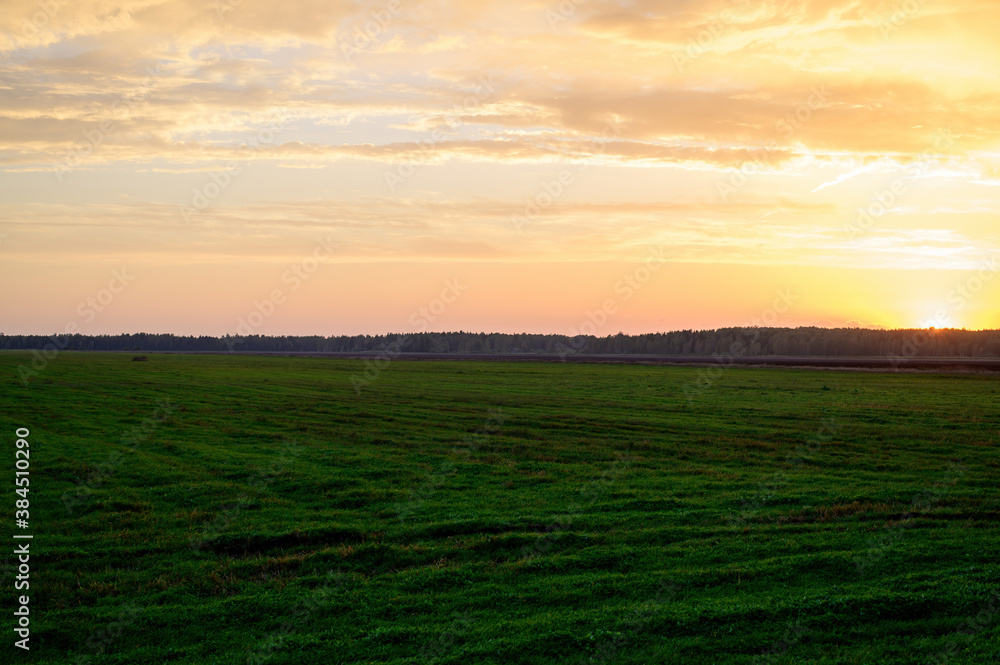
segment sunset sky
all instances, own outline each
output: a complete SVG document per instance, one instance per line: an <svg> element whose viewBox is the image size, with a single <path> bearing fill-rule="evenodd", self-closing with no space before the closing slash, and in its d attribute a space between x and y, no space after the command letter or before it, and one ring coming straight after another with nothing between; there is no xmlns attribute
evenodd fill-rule
<svg viewBox="0 0 1000 665"><path fill-rule="evenodd" d="M751 325L1000 328L1000 105L1000 5L994 0L891 0L885 3L838 0L519 1L177 0L4 0L0 13L0 332L52 334L76 323L82 333L167 332L182 334L370 334L427 330L569 333L597 319L598 335Z"/></svg>

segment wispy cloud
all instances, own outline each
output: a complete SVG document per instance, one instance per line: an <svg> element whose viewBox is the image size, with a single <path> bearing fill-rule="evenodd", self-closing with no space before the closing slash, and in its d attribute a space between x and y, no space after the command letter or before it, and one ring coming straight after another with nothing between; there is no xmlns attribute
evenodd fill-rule
<svg viewBox="0 0 1000 665"><path fill-rule="evenodd" d="M130 253L169 266L192 260L237 263L286 261L312 232L334 231L343 239L343 261L479 260L492 262L553 261L627 260L636 247L670 245L676 262L870 269L967 268L998 242L994 217L1000 206L1000 94L997 80L999 8L987 0L923 3L901 21L860 0L685 0L681 2L634 0L358 3L354 0L252 1L157 0L9 0L0 7L0 210L5 252L40 262L102 263ZM884 197L897 177L907 182L863 239L848 243L842 228ZM195 223L183 223L176 212L224 170L229 178ZM534 203L540 210L519 234L510 218ZM943 129L955 138L945 151L932 149ZM715 297L709 284L695 284L703 300ZM815 90L825 91L823 105L806 104ZM387 188L387 178L399 176L405 184ZM720 202L719 183L733 190Z"/></svg>

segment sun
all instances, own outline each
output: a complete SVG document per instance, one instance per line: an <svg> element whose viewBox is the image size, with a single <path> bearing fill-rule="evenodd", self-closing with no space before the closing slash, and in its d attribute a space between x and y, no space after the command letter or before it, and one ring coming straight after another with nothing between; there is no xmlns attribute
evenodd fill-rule
<svg viewBox="0 0 1000 665"><path fill-rule="evenodd" d="M937 316L924 320L920 325L916 326L918 328L931 330L932 329L941 329L956 328L955 324L950 316Z"/></svg>

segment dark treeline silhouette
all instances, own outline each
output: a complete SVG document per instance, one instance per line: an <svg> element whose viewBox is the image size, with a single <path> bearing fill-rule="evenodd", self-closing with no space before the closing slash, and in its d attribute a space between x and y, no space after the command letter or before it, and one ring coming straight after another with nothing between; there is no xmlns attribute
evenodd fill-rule
<svg viewBox="0 0 1000 665"><path fill-rule="evenodd" d="M344 336L176 336L171 334L71 335L44 336L30 335L0 335L0 349L52 349L108 351L236 352L407 352L484 354L535 353L558 354L619 354L767 356L891 356L914 357L1000 357L1000 331L972 331L956 329L923 330L919 329L877 330L850 328L730 328L702 331L689 330L638 335L582 336L574 337L550 334L517 334L458 332Z"/></svg>

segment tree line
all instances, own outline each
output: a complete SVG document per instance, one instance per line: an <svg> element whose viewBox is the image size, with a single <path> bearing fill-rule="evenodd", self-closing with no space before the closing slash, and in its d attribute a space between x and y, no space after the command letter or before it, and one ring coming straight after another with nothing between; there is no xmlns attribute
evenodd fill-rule
<svg viewBox="0 0 1000 665"><path fill-rule="evenodd" d="M485 354L643 354L676 356L724 354L742 356L893 356L916 357L1000 357L1000 330L972 331L961 329L917 329L877 330L854 328L769 328L753 327L627 335L622 333L602 337L589 335L573 337L554 334L524 334L457 332L340 336L183 336L145 333L110 335L0 335L0 349L35 349L52 348L95 351L252 352L378 352L392 349L396 352Z"/></svg>

